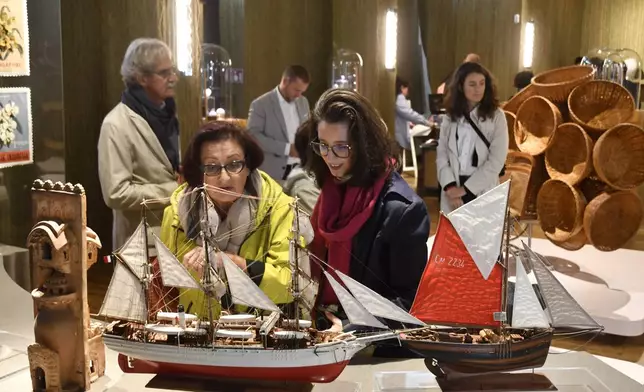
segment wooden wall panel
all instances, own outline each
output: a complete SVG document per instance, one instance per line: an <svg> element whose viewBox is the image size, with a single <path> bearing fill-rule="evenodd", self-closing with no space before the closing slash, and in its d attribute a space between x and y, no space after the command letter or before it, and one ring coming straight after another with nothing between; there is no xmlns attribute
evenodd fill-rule
<svg viewBox="0 0 644 392"><path fill-rule="evenodd" d="M328 0L244 0L244 96L243 105L246 115L251 101L276 86L285 67L292 64L300 64L307 68L311 76L311 84L306 94L312 107L323 91L329 87L330 71L330 64L332 56L332 3Z"/></svg>
<svg viewBox="0 0 644 392"><path fill-rule="evenodd" d="M584 54L580 50L582 35L582 23L584 7L586 0L523 0L522 25L531 20L535 21L535 36L533 60L533 72L537 73L563 66L573 65L576 57ZM522 53L518 64L522 63Z"/></svg>
<svg viewBox="0 0 644 392"><path fill-rule="evenodd" d="M583 24L581 30L581 48L580 55L584 55L590 50L594 48L606 47L615 49L622 48L630 48L638 52L640 56L644 56L644 1L640 0L585 0L585 6L583 10Z"/></svg>
<svg viewBox="0 0 644 392"><path fill-rule="evenodd" d="M418 43L419 25L418 20L418 0L406 0L398 2L397 62L396 71L396 75L409 82L410 86L408 97L411 101L413 108L420 113L423 113L423 84L421 63L420 59L421 53L420 47Z"/></svg>
<svg viewBox="0 0 644 392"><path fill-rule="evenodd" d="M362 80L364 88L361 92L376 106L392 134L394 133L395 111L395 71L387 71L384 67L385 25L385 16L388 8L396 8L398 0L333 0L333 44L335 48L347 48L360 53L363 59L363 71Z"/></svg>
<svg viewBox="0 0 644 392"><path fill-rule="evenodd" d="M101 9L90 2L78 2L71 0L61 0L61 25L63 70L64 112L66 181L83 185L86 191L87 217L87 225L96 231L103 244L103 254L110 253L112 232L111 227L112 213L103 201L98 174L97 146L102 119L106 113L104 101L104 92L107 84L103 77L107 63L104 59L102 50L97 38L101 36ZM79 61L78 53L82 53L82 61Z"/></svg>
<svg viewBox="0 0 644 392"><path fill-rule="evenodd" d="M217 24L219 27L219 32L221 39L221 45L229 52L233 68L244 68L244 0L225 0L219 2L219 13L220 19L215 21L209 20L204 20L204 24ZM234 117L241 118L246 118L248 113L248 106L244 102L244 84L233 84L232 87L233 100L232 111Z"/></svg>
<svg viewBox="0 0 644 392"><path fill-rule="evenodd" d="M514 14L521 14L521 0L418 0L423 42L428 59L431 86L434 91L441 83L463 60L468 53L476 53L481 56L482 62L495 76L499 92L499 99L504 100L516 91L512 88L514 75L519 71L518 64L520 45L520 25L514 23Z"/></svg>

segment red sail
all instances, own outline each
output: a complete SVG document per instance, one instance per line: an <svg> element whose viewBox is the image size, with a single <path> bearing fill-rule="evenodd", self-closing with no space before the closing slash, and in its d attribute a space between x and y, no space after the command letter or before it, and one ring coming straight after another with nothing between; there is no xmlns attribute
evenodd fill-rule
<svg viewBox="0 0 644 392"><path fill-rule="evenodd" d="M500 322L494 320L494 313L501 311L502 299L502 266L496 264L487 280L485 280L456 230L448 218L441 214L430 257L425 269L410 313L417 318L427 323L443 325L467 325L496 327L500 326Z"/></svg>

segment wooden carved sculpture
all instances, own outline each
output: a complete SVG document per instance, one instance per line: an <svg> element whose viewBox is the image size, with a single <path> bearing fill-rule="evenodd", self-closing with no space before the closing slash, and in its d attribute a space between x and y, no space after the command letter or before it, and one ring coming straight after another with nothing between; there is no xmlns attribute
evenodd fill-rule
<svg viewBox="0 0 644 392"><path fill-rule="evenodd" d="M35 223L27 239L32 267L32 293L35 321L34 330L36 343L27 348L34 391L52 392L72 390L88 391L91 384L105 373L105 352L102 336L98 329L91 327L87 295L87 269L96 262L101 244L98 237L86 224L86 204L85 191L80 184L75 184L36 180L32 187L32 215Z"/></svg>

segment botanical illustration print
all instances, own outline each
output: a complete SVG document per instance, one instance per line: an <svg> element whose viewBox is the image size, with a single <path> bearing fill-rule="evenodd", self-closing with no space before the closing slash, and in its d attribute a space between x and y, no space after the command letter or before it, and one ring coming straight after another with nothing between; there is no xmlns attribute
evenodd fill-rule
<svg viewBox="0 0 644 392"><path fill-rule="evenodd" d="M14 102L10 101L3 105L0 102L0 147L4 146L9 147L15 140L15 134L17 130L18 124L16 121L16 116L19 112L19 108Z"/></svg>
<svg viewBox="0 0 644 392"><path fill-rule="evenodd" d="M30 88L0 88L0 169L7 167L32 163L33 161L33 142L31 109Z"/></svg>
<svg viewBox="0 0 644 392"><path fill-rule="evenodd" d="M0 0L0 76L22 76L29 75L29 53L28 30L26 0Z"/></svg>

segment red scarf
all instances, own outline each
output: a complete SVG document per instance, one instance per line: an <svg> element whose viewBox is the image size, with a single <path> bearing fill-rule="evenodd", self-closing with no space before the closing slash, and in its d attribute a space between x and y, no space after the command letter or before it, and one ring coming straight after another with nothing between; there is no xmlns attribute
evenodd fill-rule
<svg viewBox="0 0 644 392"><path fill-rule="evenodd" d="M311 222L314 230L315 236L310 248L313 253L327 262L331 267L328 271L340 282L333 269L348 275L351 259L352 240L372 214L377 200L390 173L388 171L369 188L356 187L340 184L330 179L325 182L311 217ZM339 300L329 284L325 282L322 289L320 304L324 305L337 304ZM326 258L322 257L327 249Z"/></svg>

